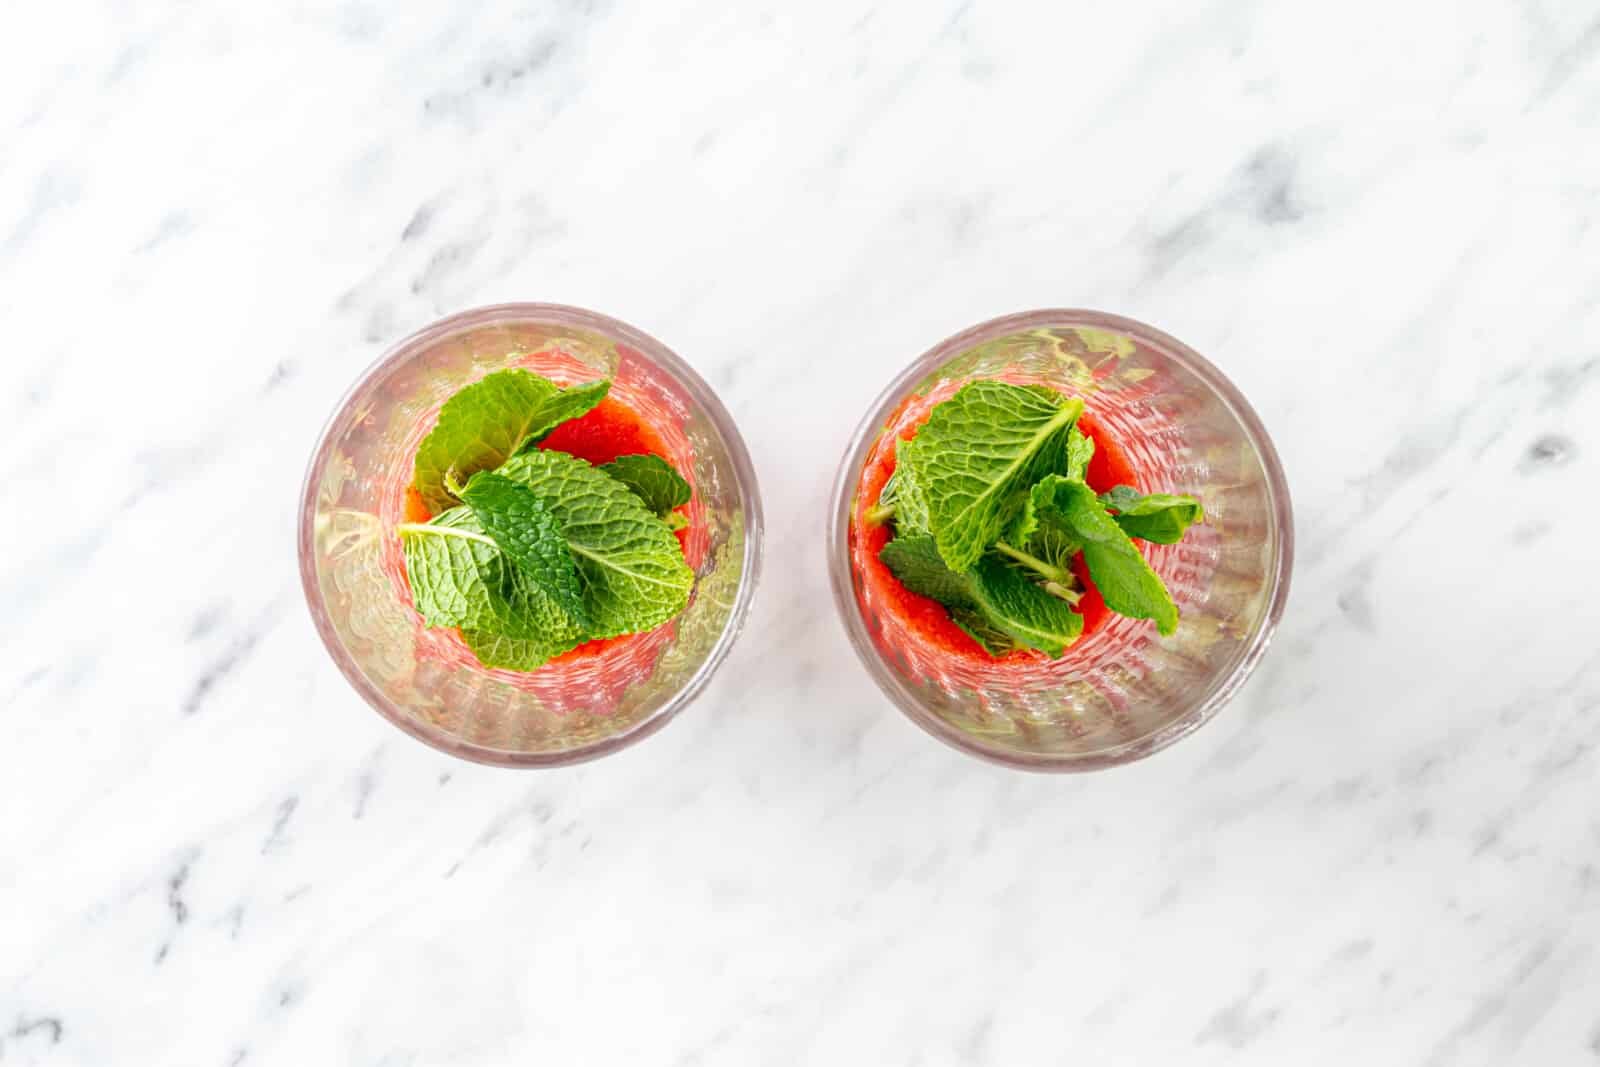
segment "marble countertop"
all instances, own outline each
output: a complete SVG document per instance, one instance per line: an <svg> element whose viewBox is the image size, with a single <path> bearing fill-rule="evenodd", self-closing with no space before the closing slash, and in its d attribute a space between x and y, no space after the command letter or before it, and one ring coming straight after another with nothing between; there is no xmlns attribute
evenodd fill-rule
<svg viewBox="0 0 1600 1067"><path fill-rule="evenodd" d="M1600 510L1600 29L1592 4L1551 0L1330 4L681 3L128 5L67 0L0 41L0 468L11 509L0 560L0 1064L349 1065L638 1064L1600 1064L1600 586L1593 567ZM819 530L827 483L855 421L892 372L946 334L1005 311L1060 305L1104 308L1152 322L1208 354L1249 396L1275 437L1295 495L1300 551L1294 590L1273 651L1237 700L1198 734L1144 762L1089 776L1038 777L987 766L934 743L885 702L852 657L828 596ZM307 451L340 393L386 345L443 313L507 299L586 305L642 326L701 368L743 427L764 486L768 564L747 631L704 698L657 737L600 763L519 774L456 762L406 738L363 705L324 655L302 602L293 558L294 506Z"/></svg>

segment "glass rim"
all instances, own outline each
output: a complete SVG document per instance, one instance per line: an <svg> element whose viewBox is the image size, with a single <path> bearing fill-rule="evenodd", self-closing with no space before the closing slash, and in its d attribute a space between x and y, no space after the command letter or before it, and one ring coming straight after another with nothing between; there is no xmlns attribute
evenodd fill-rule
<svg viewBox="0 0 1600 1067"><path fill-rule="evenodd" d="M981 322L942 340L911 362L879 393L850 438L830 493L825 540L833 602L852 649L883 695L920 728L959 751L1014 769L1047 772L1085 772L1133 762L1167 747L1209 721L1230 700L1254 670L1272 640L1287 601L1294 554L1294 525L1287 481L1276 448L1255 410L1226 376L1199 352L1164 332L1135 319L1090 309L1046 308L1013 313ZM1051 327L1089 327L1124 334L1163 353L1207 385L1235 418L1260 459L1276 536L1267 607L1232 669L1219 677L1184 713L1148 734L1088 755L1059 755L1023 752L988 744L933 715L897 673L887 667L867 627L855 594L849 544L851 504L869 450L882 433L887 416L912 387L959 354L982 342L1028 330Z"/></svg>
<svg viewBox="0 0 1600 1067"><path fill-rule="evenodd" d="M510 302L470 308L438 319L391 344L343 392L320 431L302 482L296 541L302 591L317 634L341 674L374 711L407 734L438 751L484 765L523 768L567 766L598 758L648 738L683 710L703 690L742 632L760 575L762 557L763 517L758 481L749 452L733 418L707 382L689 364L656 338L622 321L588 309L554 303ZM458 332L511 320L590 330L634 348L649 362L664 369L683 386L723 439L733 471L743 516L744 540L739 586L727 623L703 662L679 690L655 712L629 729L562 752L541 753L507 752L454 737L420 723L400 709L366 675L343 644L326 613L317 577L314 525L318 490L329 464L331 436L353 411L356 399L366 388L384 381L416 354Z"/></svg>

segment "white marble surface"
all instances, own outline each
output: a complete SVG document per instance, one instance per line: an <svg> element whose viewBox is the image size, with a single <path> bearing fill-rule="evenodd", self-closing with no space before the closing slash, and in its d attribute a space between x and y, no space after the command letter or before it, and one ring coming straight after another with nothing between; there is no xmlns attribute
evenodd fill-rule
<svg viewBox="0 0 1600 1067"><path fill-rule="evenodd" d="M1600 541L1600 20L1582 0L1324 4L891 3L81 4L69 0L14 13L0 40L0 466L10 511L0 565L0 1064L683 1064L1600 1064ZM955 329L1002 312L1046 305L1099 306L1157 323L1212 356L1252 399L1276 437L1296 496L1301 559L1278 644L1237 702L1197 735L1141 764L1085 778L1019 776L957 755L917 732L877 694L850 654L826 593L818 515L840 448L868 400L898 366ZM301 602L291 541L298 480L317 430L343 388L386 344L444 312L513 298L589 305L645 327L703 369L745 428L767 499L769 564L747 633L704 699L658 737L606 761L554 773L512 773L455 762L403 737L359 702L323 654Z"/></svg>

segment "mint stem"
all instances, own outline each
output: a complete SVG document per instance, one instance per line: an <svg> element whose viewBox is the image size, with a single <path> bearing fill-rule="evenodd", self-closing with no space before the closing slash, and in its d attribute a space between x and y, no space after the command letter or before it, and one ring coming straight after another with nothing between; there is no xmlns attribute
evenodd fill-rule
<svg viewBox="0 0 1600 1067"><path fill-rule="evenodd" d="M1073 578L1068 571L1050 564L1028 553L1015 548L1002 541L995 543L996 550L1033 570L1048 581L1066 587L1073 583Z"/></svg>
<svg viewBox="0 0 1600 1067"><path fill-rule="evenodd" d="M453 527L435 525L430 523L400 523L395 528L399 534L422 534L442 536L451 536L479 542L494 547L498 547L492 538L486 535L472 531Z"/></svg>
<svg viewBox="0 0 1600 1067"><path fill-rule="evenodd" d="M1063 600L1075 607L1085 594L1081 591L1068 588L1055 581L1047 581L1043 587L1046 592Z"/></svg>
<svg viewBox="0 0 1600 1067"><path fill-rule="evenodd" d="M895 515L896 509L894 504L887 505L880 504L870 507L865 513L864 518L867 524L873 526L881 525Z"/></svg>

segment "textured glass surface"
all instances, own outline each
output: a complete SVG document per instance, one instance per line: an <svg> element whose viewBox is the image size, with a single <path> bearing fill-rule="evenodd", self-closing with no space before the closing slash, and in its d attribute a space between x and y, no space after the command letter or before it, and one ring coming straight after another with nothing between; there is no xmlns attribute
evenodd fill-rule
<svg viewBox="0 0 1600 1067"><path fill-rule="evenodd" d="M358 382L329 423L308 471L302 504L299 549L303 584L317 627L340 669L375 709L415 736L446 751L484 762L525 765L565 763L605 753L658 728L701 688L737 634L754 588L761 533L759 498L747 453L730 418L704 382L659 342L603 315L551 305L504 305L454 315L400 343ZM414 454L449 395L495 369L522 366L564 384L614 375L612 394L643 417L665 442L669 459L694 486L684 551L697 576L689 606L676 619L642 637L614 642L598 653L557 661L528 674L484 669L452 631L425 628L411 605L396 524L402 521Z"/></svg>
<svg viewBox="0 0 1600 1067"><path fill-rule="evenodd" d="M1254 413L1215 367L1170 337L1133 321L1087 311L1040 311L993 320L945 341L908 368L880 398L847 450L835 484L829 550L835 598L856 650L887 695L920 725L961 749L1009 764L1036 769L1083 770L1139 758L1178 738L1212 715L1240 685L1264 650L1286 598L1292 553L1292 524L1287 488L1270 441ZM1083 399L1096 424L1121 447L1145 491L1192 493L1203 501L1207 519L1178 544L1141 546L1171 591L1182 615L1177 633L1163 639L1151 624L1114 616L1055 660L999 664L966 660L917 639L863 580L852 531L866 502L856 492L862 472L899 433L968 380L981 377L1048 385Z"/></svg>

